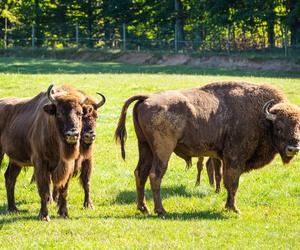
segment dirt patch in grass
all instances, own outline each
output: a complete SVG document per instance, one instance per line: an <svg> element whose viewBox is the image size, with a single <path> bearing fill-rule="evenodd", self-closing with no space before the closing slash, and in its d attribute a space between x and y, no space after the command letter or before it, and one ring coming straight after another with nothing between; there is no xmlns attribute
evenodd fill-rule
<svg viewBox="0 0 300 250"><path fill-rule="evenodd" d="M147 61L152 60L153 56L153 54L149 53L126 53L117 58L117 62L125 63L130 64L145 64Z"/></svg>
<svg viewBox="0 0 300 250"><path fill-rule="evenodd" d="M192 58L188 61L188 65L196 67L215 67L229 69L241 69L262 70L266 70L287 71L300 71L300 65L293 61L276 59L260 60L251 59L247 58L223 56L209 56L211 57Z"/></svg>
<svg viewBox="0 0 300 250"><path fill-rule="evenodd" d="M173 54L169 55L163 55L161 59L157 61L157 64L172 65L181 65L185 64L190 60L190 56L186 55L176 54Z"/></svg>
<svg viewBox="0 0 300 250"><path fill-rule="evenodd" d="M188 65L193 67L206 68L236 69L247 70L281 71L286 72L300 72L300 61L282 58L283 59L273 58L253 58L236 55L194 55L182 54L162 53L140 52L113 52L90 49L64 49L60 50L32 49L10 49L8 50L0 50L0 56L5 57L41 58L68 59L68 60L108 62L117 62L127 64L135 64L139 65L143 64L164 65Z"/></svg>

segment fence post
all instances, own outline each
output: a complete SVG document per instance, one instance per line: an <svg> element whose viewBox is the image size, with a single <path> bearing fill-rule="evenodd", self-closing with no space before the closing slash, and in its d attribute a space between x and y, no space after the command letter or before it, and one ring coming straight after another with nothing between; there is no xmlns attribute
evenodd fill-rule
<svg viewBox="0 0 300 250"><path fill-rule="evenodd" d="M289 56L288 55L288 50L287 45L288 41L287 32L287 25L285 25L284 30L284 43L285 57Z"/></svg>
<svg viewBox="0 0 300 250"><path fill-rule="evenodd" d="M7 18L5 18L5 22L4 35L4 48L7 49Z"/></svg>
<svg viewBox="0 0 300 250"><path fill-rule="evenodd" d="M178 0L174 0L174 7L176 14L175 25L174 29L175 35L174 33L174 38L175 54L178 50L178 29L177 25L178 21L178 15L179 5Z"/></svg>
<svg viewBox="0 0 300 250"><path fill-rule="evenodd" d="M76 24L76 42L78 48L79 46L79 27L77 22Z"/></svg>
<svg viewBox="0 0 300 250"><path fill-rule="evenodd" d="M123 51L126 51L126 25L124 22L122 26L123 27L122 31L123 30L122 34L123 32Z"/></svg>
<svg viewBox="0 0 300 250"><path fill-rule="evenodd" d="M176 53L178 50L178 35L177 28L177 24L175 21L174 34L175 32L174 37L174 49Z"/></svg>
<svg viewBox="0 0 300 250"><path fill-rule="evenodd" d="M32 49L36 48L35 47L35 27L33 23L32 25Z"/></svg>

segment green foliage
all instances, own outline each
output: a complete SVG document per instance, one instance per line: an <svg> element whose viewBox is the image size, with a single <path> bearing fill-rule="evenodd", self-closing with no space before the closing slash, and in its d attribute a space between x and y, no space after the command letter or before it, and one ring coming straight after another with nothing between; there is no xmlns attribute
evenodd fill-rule
<svg viewBox="0 0 300 250"><path fill-rule="evenodd" d="M206 173L203 171L201 187L195 187L196 167L186 170L184 161L173 155L162 183L162 196L164 205L169 213L164 219L159 219L153 214L149 216L142 215L136 211L134 169L137 163L137 147L130 109L127 120L128 138L126 143L127 161L123 162L120 155L120 148L114 144L113 135L122 105L129 96L139 93L148 93L171 89L182 89L200 86L210 82L222 80L239 80L272 84L283 90L292 102L300 106L299 94L300 88L299 73L293 76L287 74L278 76L278 72L254 72L211 69L207 70L178 66L125 65L114 63L102 63L48 60L1 58L0 63L0 97L16 96L21 97L29 97L47 89L49 83L62 84L70 84L92 95L99 91L106 95L108 101L99 113L94 163L95 167L92 179L92 197L96 210L83 210L83 191L76 179L72 179L68 196L70 219L64 220L58 218L56 204L49 205L52 222L48 223L38 221L39 199L36 186L29 184L33 169L21 173L16 184L16 201L21 213L14 215L6 214L6 199L3 169L0 176L0 226L1 230L0 243L1 249L161 249L300 249L300 203L300 176L299 167L300 161L298 156L289 166L283 166L279 157L263 169L253 171L242 176L237 196L237 203L242 212L239 216L224 210L226 193L223 187L220 194L216 194L209 185ZM152 196L148 182L146 188L146 196L149 207L153 209ZM2 165L5 169L7 162L6 158Z"/></svg>
<svg viewBox="0 0 300 250"><path fill-rule="evenodd" d="M149 48L154 49L158 47L164 49L174 45L176 23L177 39L180 49L193 50L225 50L229 31L231 39L232 49L259 48L283 46L283 30L286 25L291 45L296 45L300 43L300 3L296 0L283 1L279 0L220 0L216 1L202 0L110 0L2 0L0 4L0 30L4 28L4 18L8 18L10 31L9 37L13 46L31 46L32 24L35 28L36 46L41 47L58 47L57 43L64 47L75 47L76 25L79 29L79 46L119 48L123 38L122 24L126 23L127 33L128 49Z"/></svg>

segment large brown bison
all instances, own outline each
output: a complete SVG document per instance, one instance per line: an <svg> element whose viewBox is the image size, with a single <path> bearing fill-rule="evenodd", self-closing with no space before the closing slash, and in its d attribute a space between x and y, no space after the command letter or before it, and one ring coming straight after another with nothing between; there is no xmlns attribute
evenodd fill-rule
<svg viewBox="0 0 300 250"><path fill-rule="evenodd" d="M238 212L235 202L235 197L238 187L240 175L245 172L262 167L272 161L276 154L279 153L284 163L288 163L298 152L300 147L300 109L296 106L289 103L283 93L269 85L257 85L248 83L224 82L222 83L213 83L200 88L178 91L167 91L159 93L144 95L137 95L128 99L124 104L115 134L116 138L121 144L122 157L125 158L124 144L126 135L125 123L127 109L132 102L137 101L133 110L133 121L138 141L139 159L135 172L137 193L137 205L139 210L145 213L150 212L145 203L144 190L145 183L149 175L154 201L154 211L160 215L166 213L161 201L160 188L162 179L167 169L169 159L173 151L189 163L191 158L207 156L223 160L223 176L224 184L228 194L225 208Z"/></svg>
<svg viewBox="0 0 300 250"><path fill-rule="evenodd" d="M47 92L43 92L32 98L8 98L0 99L0 155L6 154L9 158L9 165L5 173L5 182L7 191L8 211L14 212L18 210L15 204L14 191L16 179L20 172L22 167L32 165L34 168L34 172L41 201L41 206L39 216L41 220L50 221L48 213L47 203L50 195L49 187L51 179L55 187L59 188L60 197L59 212L60 216L64 217L68 216L66 196L67 196L68 180L74 169L74 160L78 158L79 154L79 145L80 133L82 126L82 117L84 113L82 105L87 97L69 86L68 91L55 91L51 84Z"/></svg>
<svg viewBox="0 0 300 250"><path fill-rule="evenodd" d="M73 176L76 176L80 171L80 181L82 186L84 190L84 207L93 209L94 206L90 197L90 178L92 173L93 167L93 143L96 137L96 121L98 116L97 111L99 108L105 104L106 100L105 96L100 93L96 93L102 97L101 102L96 102L93 97L87 96L85 103L83 107L84 114L82 120L82 126L80 142L80 155L76 160L74 169ZM59 201L59 191L57 187L53 187L53 198L55 201ZM86 94L82 92L84 95Z"/></svg>

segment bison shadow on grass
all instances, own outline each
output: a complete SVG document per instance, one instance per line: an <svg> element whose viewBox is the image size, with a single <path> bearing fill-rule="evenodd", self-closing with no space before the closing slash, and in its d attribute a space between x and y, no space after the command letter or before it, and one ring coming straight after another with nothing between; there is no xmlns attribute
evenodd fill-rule
<svg viewBox="0 0 300 250"><path fill-rule="evenodd" d="M226 220L233 217L227 214L222 211L201 210L201 208L200 207L198 211L186 212L181 212L183 213L177 212L172 212L168 213L159 219L167 220L178 220L185 221L198 219L201 220ZM156 220L159 218L157 218L154 214L154 213L149 216L145 216L140 214L136 215L122 216L113 216L111 217L107 216L103 217L106 219L108 218L121 219L128 219L149 220Z"/></svg>
<svg viewBox="0 0 300 250"><path fill-rule="evenodd" d="M183 185L179 185L181 186L174 186L162 187L161 190L162 195L167 198L176 196L189 198L195 196L199 197L197 198L202 198L206 196L208 194L205 192L197 192L197 194L187 191L185 186ZM124 190L119 193L116 198L114 202L116 204L128 204L135 203L136 201L136 191L134 190L130 191L128 190ZM147 199L151 197L152 197L152 192L149 188L145 190L145 195Z"/></svg>

